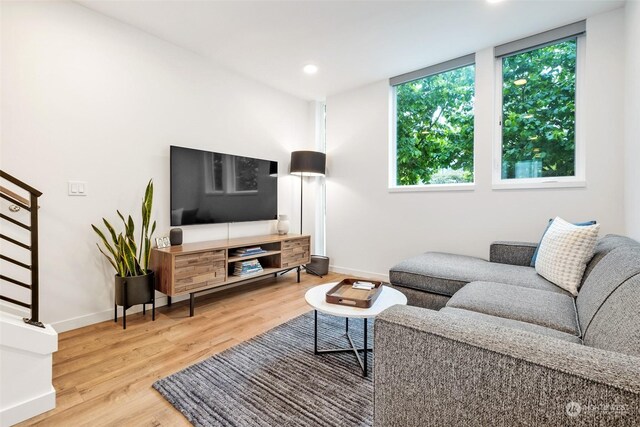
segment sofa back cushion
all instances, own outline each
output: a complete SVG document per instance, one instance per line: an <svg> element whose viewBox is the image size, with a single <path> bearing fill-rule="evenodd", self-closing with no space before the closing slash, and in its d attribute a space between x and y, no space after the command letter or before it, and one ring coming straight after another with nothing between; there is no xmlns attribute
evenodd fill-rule
<svg viewBox="0 0 640 427"><path fill-rule="evenodd" d="M594 254L591 260L587 264L583 277L583 284L587 279L591 272L602 259L606 255L614 249L621 247L629 247L640 246L640 243L628 237L613 234L609 234L598 240L598 241L594 250Z"/></svg>
<svg viewBox="0 0 640 427"><path fill-rule="evenodd" d="M588 346L622 353L640 358L640 274L636 274L622 283L606 300L594 316L583 336L583 343Z"/></svg>
<svg viewBox="0 0 640 427"><path fill-rule="evenodd" d="M633 339L634 334L640 331L640 316L638 312L640 297L640 244L633 245L621 245L610 251L600 258L584 282L576 299L576 305L579 323L583 339L586 345L625 352L638 352L640 349L626 348L624 343ZM629 326L628 333L624 331L617 331L620 324ZM635 330L632 324L636 323Z"/></svg>

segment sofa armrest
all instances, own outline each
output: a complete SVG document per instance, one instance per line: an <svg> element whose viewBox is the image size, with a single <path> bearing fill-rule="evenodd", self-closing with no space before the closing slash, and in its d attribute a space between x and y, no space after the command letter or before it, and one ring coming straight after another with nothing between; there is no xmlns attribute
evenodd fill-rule
<svg viewBox="0 0 640 427"><path fill-rule="evenodd" d="M490 248L490 262L492 262L523 266L530 266L533 255L538 245L538 243L501 241L491 243Z"/></svg>
<svg viewBox="0 0 640 427"><path fill-rule="evenodd" d="M434 311L410 306L393 306L375 319L374 426L433 425L434 419L450 425L632 425L640 419L640 358L597 349L549 337Z"/></svg>

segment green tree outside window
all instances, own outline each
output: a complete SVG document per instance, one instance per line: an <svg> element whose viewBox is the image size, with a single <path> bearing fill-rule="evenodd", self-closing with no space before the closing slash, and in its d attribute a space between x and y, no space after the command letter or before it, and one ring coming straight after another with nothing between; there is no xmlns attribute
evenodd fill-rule
<svg viewBox="0 0 640 427"><path fill-rule="evenodd" d="M575 103L576 81L576 59L577 41L573 39L548 46L503 58L502 63L503 84L502 135L502 179L575 176Z"/></svg>
<svg viewBox="0 0 640 427"><path fill-rule="evenodd" d="M466 183L473 183L474 119L473 109L474 103L475 64L437 74L396 86L396 108L397 112L396 135L397 162L396 169L396 185L410 185Z"/></svg>

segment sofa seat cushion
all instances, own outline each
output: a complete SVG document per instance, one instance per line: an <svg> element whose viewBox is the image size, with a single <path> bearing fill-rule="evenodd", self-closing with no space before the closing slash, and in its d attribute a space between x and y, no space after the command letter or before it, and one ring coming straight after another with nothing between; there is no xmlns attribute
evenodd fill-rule
<svg viewBox="0 0 640 427"><path fill-rule="evenodd" d="M461 289L447 302L447 307L463 309L550 328L577 336L580 336L574 300L571 296L536 289L532 289L500 283L484 282L472 282Z"/></svg>
<svg viewBox="0 0 640 427"><path fill-rule="evenodd" d="M578 344L582 344L582 340L578 336L530 323L490 315L478 312L449 307L445 307L439 311L448 314L463 317L474 320L482 321L493 324L520 330L528 331Z"/></svg>
<svg viewBox="0 0 640 427"><path fill-rule="evenodd" d="M569 295L568 293L537 274L534 268L527 266L520 266L497 263L492 263L483 259L469 256L435 252L428 252L403 261L391 268L389 273L390 281L393 285L406 287L444 295L451 296L470 282L477 281L483 281L505 283L533 289L544 290L564 295Z"/></svg>

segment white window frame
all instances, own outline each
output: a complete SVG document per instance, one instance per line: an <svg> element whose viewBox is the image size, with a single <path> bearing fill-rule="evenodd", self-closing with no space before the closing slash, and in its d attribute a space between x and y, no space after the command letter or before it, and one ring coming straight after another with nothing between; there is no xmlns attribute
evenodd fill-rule
<svg viewBox="0 0 640 427"><path fill-rule="evenodd" d="M495 119L493 152L492 183L492 188L496 190L525 189L566 188L586 187L586 151L585 146L583 113L584 85L584 70L586 47L586 35L580 35L576 37L577 43L576 47L575 122L575 175L564 177L522 178L502 179L502 145L503 71L503 57L495 58Z"/></svg>
<svg viewBox="0 0 640 427"><path fill-rule="evenodd" d="M472 191L475 189L476 177L476 166L477 156L475 132L476 128L476 116L474 110L474 133L473 162L473 182L467 183L435 184L403 185L397 185L397 98L396 87L400 84L407 83L411 81L447 72L458 68L462 68L466 66L474 65L474 99L477 92L477 64L475 60L475 53L467 56L473 55L473 61L459 66L455 66L456 62L467 57L459 58L399 76L390 79L389 102L389 136L390 140L389 147L388 192L413 192L446 191ZM455 64L449 68L449 63Z"/></svg>
<svg viewBox="0 0 640 427"><path fill-rule="evenodd" d="M315 233L312 241L314 248L314 253L322 256L326 255L326 180L324 176L318 176L314 178L316 182L315 225ZM314 101L315 117L315 147L317 151L326 153L326 102L322 101Z"/></svg>

